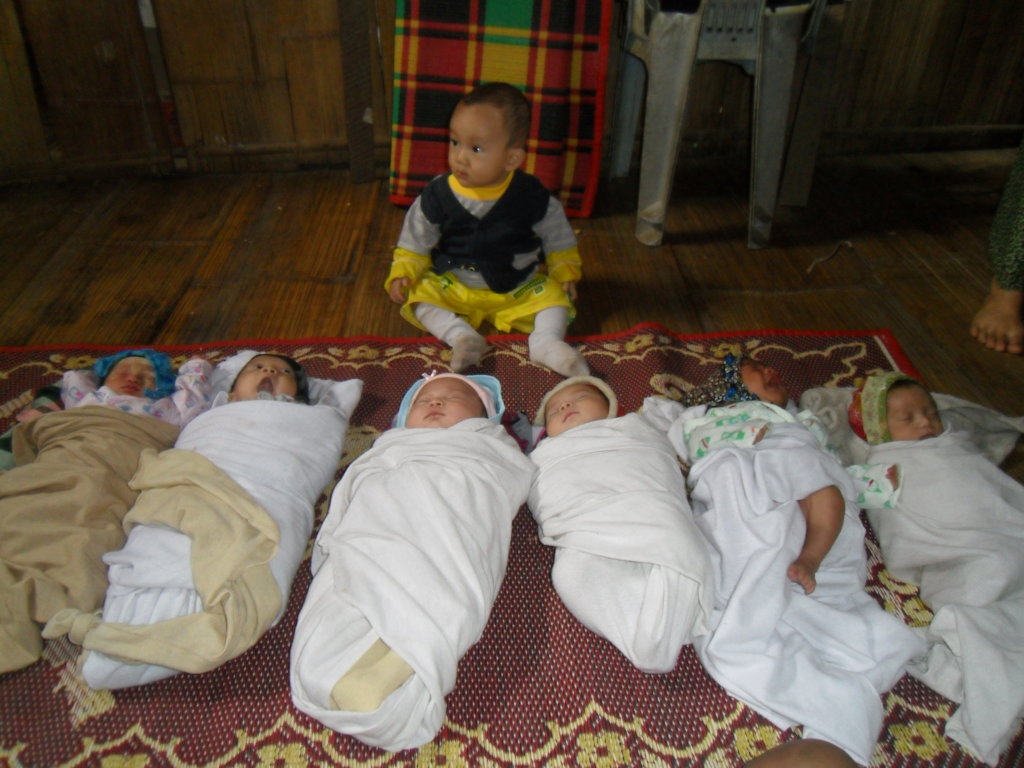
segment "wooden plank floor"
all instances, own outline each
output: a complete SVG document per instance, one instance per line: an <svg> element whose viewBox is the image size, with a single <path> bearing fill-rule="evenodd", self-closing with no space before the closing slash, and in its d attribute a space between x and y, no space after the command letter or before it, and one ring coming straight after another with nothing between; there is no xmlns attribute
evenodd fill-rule
<svg viewBox="0 0 1024 768"><path fill-rule="evenodd" d="M662 247L648 248L634 240L635 179L605 184L594 217L575 221L587 270L572 334L607 333L649 320L683 333L769 328L822 329L890 328L931 387L1020 416L1024 359L986 351L970 338L967 327L991 279L985 252L988 229L1016 149L949 153L825 158L819 163L810 206L778 211L771 248L750 252L745 246L747 177L743 161L712 159L682 162ZM381 290L404 211L389 204L383 182L353 186L343 170L150 179L139 178L0 186L0 346L80 343L131 345L356 335L416 336ZM1016 476L1024 475L1020 448L1009 466Z"/></svg>

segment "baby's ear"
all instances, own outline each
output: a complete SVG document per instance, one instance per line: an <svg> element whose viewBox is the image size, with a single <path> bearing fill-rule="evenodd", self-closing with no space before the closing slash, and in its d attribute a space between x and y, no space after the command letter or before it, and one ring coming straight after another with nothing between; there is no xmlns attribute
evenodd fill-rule
<svg viewBox="0 0 1024 768"><path fill-rule="evenodd" d="M519 167L525 159L525 148L520 147L518 148L511 148L506 151L506 155L505 170L512 171Z"/></svg>

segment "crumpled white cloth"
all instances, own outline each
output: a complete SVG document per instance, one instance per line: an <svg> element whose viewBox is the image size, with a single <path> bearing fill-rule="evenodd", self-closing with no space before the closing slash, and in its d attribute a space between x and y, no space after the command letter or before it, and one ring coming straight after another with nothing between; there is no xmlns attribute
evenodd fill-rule
<svg viewBox="0 0 1024 768"><path fill-rule="evenodd" d="M588 628L613 643L636 667L648 672L666 672L675 667L681 647L706 630L713 601L711 569L705 541L694 523L678 461L665 435L635 413L620 417L587 423L541 441L529 456L538 467L527 503L539 525L541 542L556 547L552 582L567 608Z"/></svg>
<svg viewBox="0 0 1024 768"><path fill-rule="evenodd" d="M208 459L251 495L268 513L280 531L279 549L268 564L282 597L277 621L285 610L293 579L304 554L312 530L315 501L334 477L341 455L350 417L361 399L362 380L315 380L311 405L261 400L241 401L215 407L195 418L182 430L174 448L192 450ZM125 547L105 555L109 583L101 621L139 625L152 623L202 611L202 601L196 590L191 563L192 542L186 534L160 525L139 525L130 529ZM127 687L147 683L177 674L173 658L164 664L130 663L92 650L85 655L82 671L86 682L94 689Z"/></svg>
<svg viewBox="0 0 1024 768"><path fill-rule="evenodd" d="M1021 724L1024 713L1024 488L986 458L966 433L951 428L938 437L917 441L899 441L871 447L870 460L900 463L904 479L901 497L893 510L868 510L869 520L877 534L886 566L895 577L919 585L921 597L935 613L926 633L930 645L927 657L910 668L910 673L960 705L947 724L944 733L993 766Z"/></svg>
<svg viewBox="0 0 1024 768"><path fill-rule="evenodd" d="M395 750L420 746L436 736L446 712L444 697L454 686L458 661L482 634L506 569L513 518L526 499L535 469L503 427L483 419L468 419L447 429L395 428L380 435L374 446L349 466L332 496L329 513L319 532L313 554L313 580L297 624L291 655L291 690L295 706L336 731L354 736L369 745ZM371 712L340 711L329 708L331 690L337 681L378 638L415 670L413 675Z"/></svg>
<svg viewBox="0 0 1024 768"><path fill-rule="evenodd" d="M726 690L783 729L802 723L805 738L819 738L840 746L859 764L868 765L884 717L881 695L902 676L910 659L925 652L921 634L885 612L864 590L867 570L863 528L851 499L857 497L853 482L836 460L822 450L810 432L799 424L774 424L761 441L750 448L720 447L692 465L688 479L696 522L712 546L716 602L709 633L695 639L694 646L705 669ZM817 588L808 596L785 576L789 564L796 559L804 540L807 525L797 502L819 488L836 485L848 501L841 533L817 572ZM668 432L676 451L685 451L680 424ZM660 412L660 424L671 425Z"/></svg>

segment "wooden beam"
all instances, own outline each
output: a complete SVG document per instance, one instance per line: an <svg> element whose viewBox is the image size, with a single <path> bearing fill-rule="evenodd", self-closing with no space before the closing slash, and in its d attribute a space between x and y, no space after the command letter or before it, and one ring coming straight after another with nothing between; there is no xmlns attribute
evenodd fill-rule
<svg viewBox="0 0 1024 768"><path fill-rule="evenodd" d="M344 87L344 102L347 138L349 147L350 171L352 182L360 183L372 181L375 177L372 117L373 113L372 90L370 63L373 59L369 36L372 0L338 0L339 22L342 52L342 72Z"/></svg>

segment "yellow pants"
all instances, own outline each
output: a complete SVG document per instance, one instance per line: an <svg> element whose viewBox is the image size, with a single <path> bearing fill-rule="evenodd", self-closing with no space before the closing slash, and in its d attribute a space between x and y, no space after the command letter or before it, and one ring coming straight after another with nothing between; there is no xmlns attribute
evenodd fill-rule
<svg viewBox="0 0 1024 768"><path fill-rule="evenodd" d="M535 315L543 309L560 306L568 309L570 323L575 314L572 302L559 283L544 274L536 274L529 280L506 293L497 293L487 289L468 288L449 273L439 275L428 271L412 286L407 300L401 310L402 317L420 329L427 330L415 317L414 308L417 303L424 303L447 309L465 318L472 327L478 328L485 319L500 332L516 331L528 333L533 331Z"/></svg>

